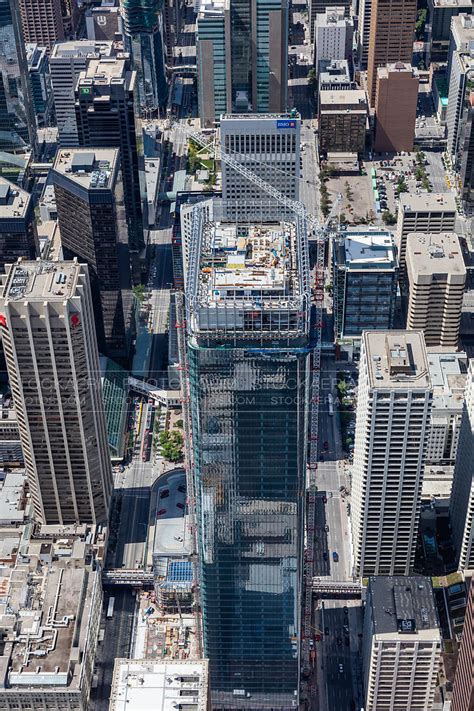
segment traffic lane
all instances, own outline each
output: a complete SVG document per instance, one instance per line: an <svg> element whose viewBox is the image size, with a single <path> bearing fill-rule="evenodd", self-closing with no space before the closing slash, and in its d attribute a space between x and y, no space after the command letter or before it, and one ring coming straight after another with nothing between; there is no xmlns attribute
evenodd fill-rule
<svg viewBox="0 0 474 711"><path fill-rule="evenodd" d="M323 664L325 671L328 703L329 709L350 709L353 696L353 688L350 645L344 641L350 637L344 632L344 625L348 623L342 607L338 601L323 601L324 607L322 617L325 626L329 631L329 635L324 635L323 650L324 657Z"/></svg>

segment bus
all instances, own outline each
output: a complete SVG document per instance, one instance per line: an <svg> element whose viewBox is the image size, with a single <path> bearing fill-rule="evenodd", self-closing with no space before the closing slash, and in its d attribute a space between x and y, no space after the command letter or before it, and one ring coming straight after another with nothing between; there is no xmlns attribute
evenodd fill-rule
<svg viewBox="0 0 474 711"><path fill-rule="evenodd" d="M109 599L107 611L106 618L109 619L113 617L114 605L115 599L114 597L110 597Z"/></svg>
<svg viewBox="0 0 474 711"><path fill-rule="evenodd" d="M328 411L330 416L333 416L334 414L334 404L333 397L331 393L329 393L327 397L328 407Z"/></svg>

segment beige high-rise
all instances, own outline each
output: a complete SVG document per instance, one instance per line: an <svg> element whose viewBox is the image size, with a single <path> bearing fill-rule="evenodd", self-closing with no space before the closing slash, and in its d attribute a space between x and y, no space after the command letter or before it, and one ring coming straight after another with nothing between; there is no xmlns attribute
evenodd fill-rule
<svg viewBox="0 0 474 711"><path fill-rule="evenodd" d="M410 234L407 243L406 261L409 293L407 328L411 330L423 330L427 347L444 347L456 349L458 343L462 304L466 278L466 270L458 236L454 233L426 234L416 233Z"/></svg>
<svg viewBox="0 0 474 711"><path fill-rule="evenodd" d="M0 325L10 385L12 390L36 521L46 524L61 525L79 523L99 523L107 520L112 490L112 477L102 400L101 381L92 302L87 267L74 262L19 261L14 265L9 265L0 288Z"/></svg>
<svg viewBox="0 0 474 711"><path fill-rule="evenodd" d="M374 107L375 101L377 74L377 68L395 62L404 62L410 64L412 60L413 52L414 31L416 18L417 0L372 0L371 19L368 56L368 64L367 87L370 105Z"/></svg>

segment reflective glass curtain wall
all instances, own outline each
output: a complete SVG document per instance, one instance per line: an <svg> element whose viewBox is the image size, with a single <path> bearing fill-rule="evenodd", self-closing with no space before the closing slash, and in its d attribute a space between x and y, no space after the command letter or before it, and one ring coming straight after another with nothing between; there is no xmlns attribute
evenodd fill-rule
<svg viewBox="0 0 474 711"><path fill-rule="evenodd" d="M201 605L203 610L204 654L210 661L213 709L292 709L297 701L300 615L305 477L308 357L306 348L223 348L216 344L205 347L193 345L188 347L197 507L197 524L199 544Z"/></svg>

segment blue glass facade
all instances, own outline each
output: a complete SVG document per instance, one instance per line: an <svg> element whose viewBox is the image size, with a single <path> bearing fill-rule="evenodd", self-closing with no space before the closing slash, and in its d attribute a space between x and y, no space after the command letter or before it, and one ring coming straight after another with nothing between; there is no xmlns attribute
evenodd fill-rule
<svg viewBox="0 0 474 711"><path fill-rule="evenodd" d="M309 362L307 248L301 233L288 225L254 228L237 227L238 240L236 248L226 223L225 228L209 228L200 253L191 240L187 291L188 357L199 569L199 584L205 658L210 662L212 709L271 709L278 711L293 709L298 705L300 617L301 597ZM253 289L238 289L247 279L254 283ZM225 267L240 258L240 268Z"/></svg>

